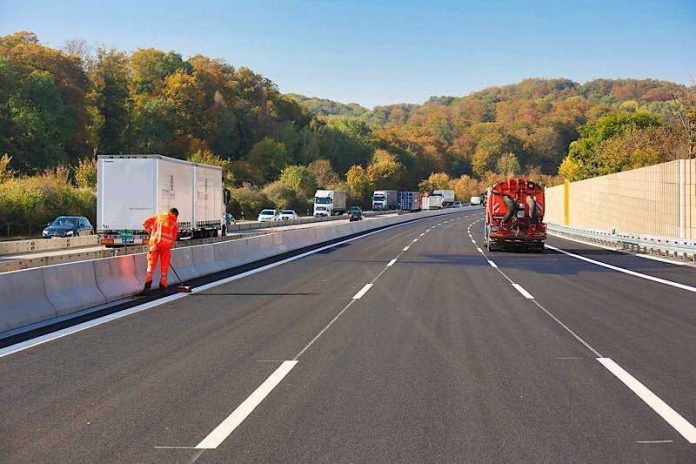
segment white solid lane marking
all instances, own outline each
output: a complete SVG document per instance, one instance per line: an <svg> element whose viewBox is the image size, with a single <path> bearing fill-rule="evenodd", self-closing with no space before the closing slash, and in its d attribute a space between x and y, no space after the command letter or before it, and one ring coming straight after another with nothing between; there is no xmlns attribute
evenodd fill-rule
<svg viewBox="0 0 696 464"><path fill-rule="evenodd" d="M31 339L0 349L0 358L45 343L106 323L133 314L150 309L157 306L183 298L187 294L180 293L140 305L121 311L92 320L88 321L35 338Z"/></svg>
<svg viewBox="0 0 696 464"><path fill-rule="evenodd" d="M370 283L369 284L365 284L358 293L355 294L352 299L356 300L362 298L367 291L374 285Z"/></svg>
<svg viewBox="0 0 696 464"><path fill-rule="evenodd" d="M409 250L409 246L407 246L403 248L403 250L404 252Z"/></svg>
<svg viewBox="0 0 696 464"><path fill-rule="evenodd" d="M691 444L696 444L696 428L635 378L610 358L598 358L598 361L620 380L652 409L687 440Z"/></svg>
<svg viewBox="0 0 696 464"><path fill-rule="evenodd" d="M640 444L658 444L669 443L673 443L673 440L640 440L636 442Z"/></svg>
<svg viewBox="0 0 696 464"><path fill-rule="evenodd" d="M479 253L483 253L482 249L478 247L476 248Z"/></svg>
<svg viewBox="0 0 696 464"><path fill-rule="evenodd" d="M619 272L666 285L696 293L696 287L691 286L652 276L633 271L612 265L579 255L548 245L546 247L577 259L584 261L603 267Z"/></svg>
<svg viewBox="0 0 696 464"><path fill-rule="evenodd" d="M489 260L488 261L489 265L494 268L497 268L498 267L493 261Z"/></svg>
<svg viewBox="0 0 696 464"><path fill-rule="evenodd" d="M534 297L520 285L515 283L513 283L512 286L527 299L534 299Z"/></svg>
<svg viewBox="0 0 696 464"><path fill-rule="evenodd" d="M389 268L389 266L393 266L393 264L395 264L397 260L396 258L392 259L387 265Z"/></svg>
<svg viewBox="0 0 696 464"><path fill-rule="evenodd" d="M296 365L299 361L294 360L290 361L285 361L243 402L217 427L196 446L197 449L215 449L239 426Z"/></svg>

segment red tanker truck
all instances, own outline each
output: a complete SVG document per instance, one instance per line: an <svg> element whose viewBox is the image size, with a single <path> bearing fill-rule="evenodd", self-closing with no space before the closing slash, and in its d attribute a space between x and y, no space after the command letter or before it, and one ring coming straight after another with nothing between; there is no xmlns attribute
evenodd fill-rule
<svg viewBox="0 0 696 464"><path fill-rule="evenodd" d="M495 251L506 246L514 246L537 252L543 252L546 238L546 225L543 221L545 206L545 197L543 187L530 180L522 178L512 178L498 182L486 190L485 215L485 241L484 246L490 251Z"/></svg>

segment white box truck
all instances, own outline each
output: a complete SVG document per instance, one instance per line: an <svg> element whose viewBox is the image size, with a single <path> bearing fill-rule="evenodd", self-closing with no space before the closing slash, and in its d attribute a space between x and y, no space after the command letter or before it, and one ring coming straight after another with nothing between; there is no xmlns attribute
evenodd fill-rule
<svg viewBox="0 0 696 464"><path fill-rule="evenodd" d="M430 208L430 201L431 197L427 195L423 195L421 198L421 209L424 210L429 210Z"/></svg>
<svg viewBox="0 0 696 464"><path fill-rule="evenodd" d="M472 196L470 199L470 205L481 205L481 197L477 196Z"/></svg>
<svg viewBox="0 0 696 464"><path fill-rule="evenodd" d="M374 191L372 199L372 209L376 211L383 210L394 210L398 208L398 192L395 190L382 190L378 191Z"/></svg>
<svg viewBox="0 0 696 464"><path fill-rule="evenodd" d="M447 208L451 207L455 200L455 194L454 190L434 190L432 196L435 197L439 197L438 203L435 208L430 207L433 209Z"/></svg>
<svg viewBox="0 0 696 464"><path fill-rule="evenodd" d="M455 194L454 190L434 190L432 195L442 196L443 200L443 202L454 202L455 200Z"/></svg>
<svg viewBox="0 0 696 464"><path fill-rule="evenodd" d="M199 164L158 155L121 155L117 156L99 156L97 166L97 230L102 244L111 245L145 244L147 236L141 225L148 216L163 212L175 207L179 212L178 221L180 237L208 237L225 233L226 204L229 200L229 191L223 188L221 167Z"/></svg>
<svg viewBox="0 0 696 464"><path fill-rule="evenodd" d="M343 191L325 190L317 190L314 200L314 216L331 216L344 214L346 211L347 193Z"/></svg>
<svg viewBox="0 0 696 464"><path fill-rule="evenodd" d="M428 202L427 207L422 203L422 209L425 210L430 210L441 209L443 206L443 197L439 195L431 195L426 198L428 198Z"/></svg>

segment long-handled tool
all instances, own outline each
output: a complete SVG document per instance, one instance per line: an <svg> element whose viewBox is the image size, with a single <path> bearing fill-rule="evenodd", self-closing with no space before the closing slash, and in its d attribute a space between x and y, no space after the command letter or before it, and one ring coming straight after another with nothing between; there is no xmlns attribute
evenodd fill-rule
<svg viewBox="0 0 696 464"><path fill-rule="evenodd" d="M170 267L179 281L179 285L176 290L179 293L190 293L192 292L192 288L190 286L184 285L182 279L181 279L171 263L170 262Z"/></svg>

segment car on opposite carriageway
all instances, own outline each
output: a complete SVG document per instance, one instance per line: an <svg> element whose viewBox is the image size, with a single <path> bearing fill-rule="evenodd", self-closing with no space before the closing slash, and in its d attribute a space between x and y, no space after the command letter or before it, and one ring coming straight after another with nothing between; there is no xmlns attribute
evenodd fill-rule
<svg viewBox="0 0 696 464"><path fill-rule="evenodd" d="M72 237L86 235L92 235L94 232L94 228L86 217L82 216L59 216L54 221L50 222L42 232L42 238L63 237Z"/></svg>
<svg viewBox="0 0 696 464"><path fill-rule="evenodd" d="M360 207L356 205L352 206L348 209L349 219L350 222L362 220L363 218L363 213Z"/></svg>
<svg viewBox="0 0 696 464"><path fill-rule="evenodd" d="M273 209L264 209L259 213L258 218L257 217L258 222L269 222L278 221L279 219L279 214L277 210Z"/></svg>
<svg viewBox="0 0 696 464"><path fill-rule="evenodd" d="M299 217L297 213L293 210L282 210L278 216L280 220L294 220L299 219Z"/></svg>

